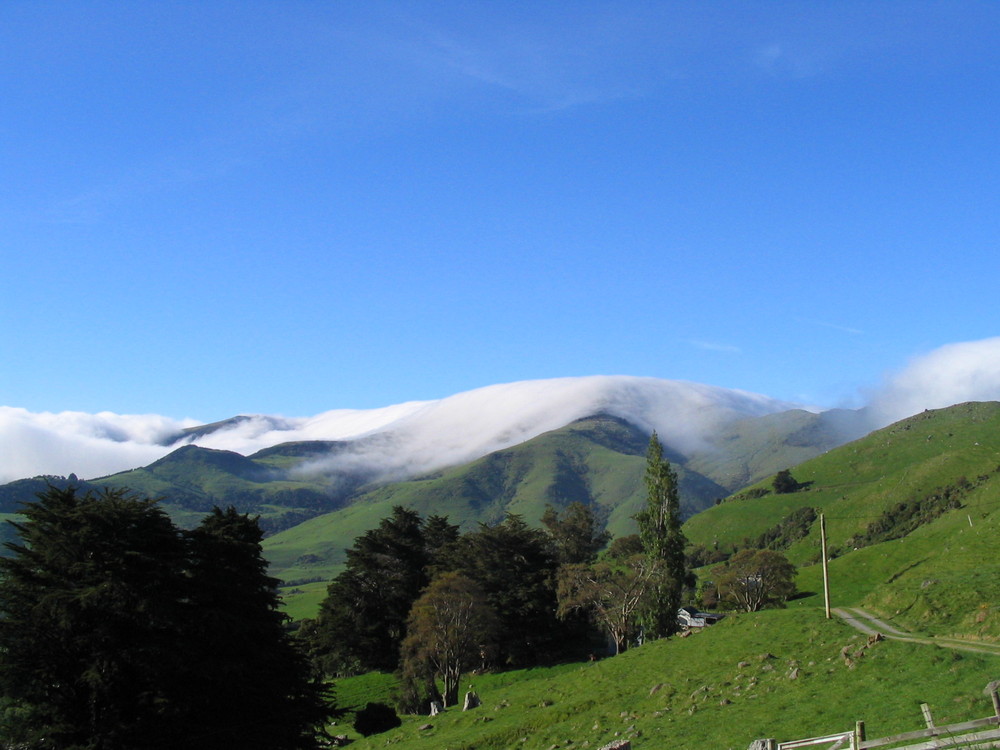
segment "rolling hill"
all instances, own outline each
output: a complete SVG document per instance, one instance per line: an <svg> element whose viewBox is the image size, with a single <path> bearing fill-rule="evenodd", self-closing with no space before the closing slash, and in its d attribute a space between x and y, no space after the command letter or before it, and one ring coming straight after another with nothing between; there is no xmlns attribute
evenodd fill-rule
<svg viewBox="0 0 1000 750"><path fill-rule="evenodd" d="M917 628L938 634L955 633L1000 638L1000 505L1000 402L962 404L915 415L795 466L794 477L804 488L789 494L758 494L752 486L687 521L684 528L691 542L725 548L757 538L801 508L809 507L826 516L834 597L863 603L886 615L900 616ZM800 586L820 591L820 533L818 519L785 548L789 559L803 567ZM759 492L767 491L768 481L755 485Z"/></svg>

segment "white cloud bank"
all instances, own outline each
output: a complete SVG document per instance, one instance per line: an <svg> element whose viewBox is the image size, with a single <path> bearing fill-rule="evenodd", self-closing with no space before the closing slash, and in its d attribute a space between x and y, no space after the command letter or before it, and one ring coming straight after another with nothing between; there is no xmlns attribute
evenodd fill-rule
<svg viewBox="0 0 1000 750"><path fill-rule="evenodd" d="M871 398L871 408L882 424L887 424L928 409L937 409L969 401L1000 401L1000 336L983 340L946 345L913 360L901 372L890 377L887 383Z"/></svg>
<svg viewBox="0 0 1000 750"><path fill-rule="evenodd" d="M733 419L794 408L793 404L750 393L687 382L625 376L594 376L517 382L486 387L434 401L413 402L369 410L333 410L312 417L292 418L253 416L193 440L197 445L249 454L283 442L307 440L354 441L354 448L314 463L303 470L327 472L375 465L383 476L403 477L458 464L518 443L582 417L601 412L618 416L659 432L664 441L684 451L699 446L715 429ZM78 412L34 413L14 407L0 407L0 483L41 474L76 475L91 478L146 465L170 452L182 443L169 441L197 422L150 415L87 414ZM1000 337L949 345L917 358L887 382L871 399L871 409L883 425L926 409L975 400L1000 400Z"/></svg>
<svg viewBox="0 0 1000 750"><path fill-rule="evenodd" d="M247 455L282 442L309 440L357 441L355 449L316 463L306 470L329 471L375 465L381 475L406 476L468 461L500 448L511 446L584 416L602 412L626 418L648 428L656 428L667 442L682 448L696 445L718 426L732 419L790 408L790 404L754 394L692 383L623 376L593 376L519 382L482 388L435 401L413 402L371 410L336 410L305 418L253 416L190 441L203 447L235 451ZM182 444L163 444L191 424L154 416L91 415L78 413L34 414L21 409L0 407L0 442L7 447L0 456L0 482L41 474L67 475L72 472L86 479L148 464Z"/></svg>
<svg viewBox="0 0 1000 750"><path fill-rule="evenodd" d="M0 483L41 474L67 475L73 472L85 477L99 476L148 464L170 451L160 443L186 427L194 426L196 422L172 420L158 415L119 415L108 412L93 414L79 412L33 413L22 408L0 407Z"/></svg>

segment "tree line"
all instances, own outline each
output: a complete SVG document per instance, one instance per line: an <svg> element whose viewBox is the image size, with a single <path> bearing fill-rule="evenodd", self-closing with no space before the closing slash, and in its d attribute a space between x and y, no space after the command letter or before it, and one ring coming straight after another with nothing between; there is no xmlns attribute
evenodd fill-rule
<svg viewBox="0 0 1000 750"><path fill-rule="evenodd" d="M334 710L330 694L312 672L308 660L286 630L275 579L268 577L260 545L262 534L255 518L216 508L192 530L179 530L155 501L120 490L78 492L73 486L49 489L21 510L22 520L14 524L21 541L6 544L11 556L0 558L0 735L8 747L104 750L241 747L262 750L313 750Z"/></svg>

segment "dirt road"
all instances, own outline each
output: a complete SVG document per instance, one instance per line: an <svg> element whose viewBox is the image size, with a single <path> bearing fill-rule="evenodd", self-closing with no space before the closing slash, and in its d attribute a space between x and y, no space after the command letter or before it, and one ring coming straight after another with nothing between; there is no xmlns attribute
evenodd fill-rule
<svg viewBox="0 0 1000 750"><path fill-rule="evenodd" d="M951 638L935 637L924 636L903 631L877 618L870 613L860 608L835 608L831 611L857 630L868 635L880 633L887 639L896 640L1000 656L1000 644Z"/></svg>

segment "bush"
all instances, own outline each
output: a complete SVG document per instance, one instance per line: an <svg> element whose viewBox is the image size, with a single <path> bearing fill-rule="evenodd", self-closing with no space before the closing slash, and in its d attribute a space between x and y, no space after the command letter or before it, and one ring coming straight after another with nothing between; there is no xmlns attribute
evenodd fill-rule
<svg viewBox="0 0 1000 750"><path fill-rule="evenodd" d="M368 702L364 709L356 713L353 726L356 731L366 737L387 731L403 724L393 708L383 703Z"/></svg>

